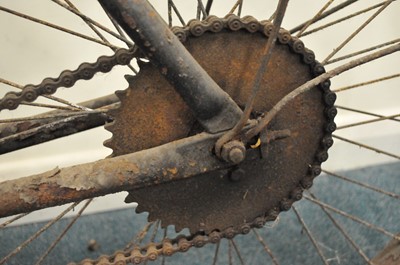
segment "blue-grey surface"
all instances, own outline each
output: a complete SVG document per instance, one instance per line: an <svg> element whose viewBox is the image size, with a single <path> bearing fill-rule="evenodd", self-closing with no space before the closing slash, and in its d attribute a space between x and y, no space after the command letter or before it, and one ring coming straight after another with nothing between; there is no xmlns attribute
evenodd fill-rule
<svg viewBox="0 0 400 265"><path fill-rule="evenodd" d="M86 257L94 258L104 253L111 254L115 250L124 247L146 223L146 214L136 215L133 208L111 212L89 215L80 218L45 261L44 264L65 264L71 261L79 261ZM349 212L367 221L378 225L393 233L400 233L400 205L399 200L387 196L329 176L323 175L318 177L312 189L318 198L344 211ZM321 264L321 260L292 210L280 215L278 223L270 224L258 231L267 243L281 264ZM295 205L316 239L325 256L329 259L329 264L366 264L333 225L324 212L318 206L303 200ZM400 194L400 163L393 163L343 172L346 176L395 193ZM389 241L388 237L354 222L337 214L332 214L335 218L369 257L373 257ZM43 234L6 264L34 264L35 262L68 223L69 219L63 219ZM7 228L0 230L0 257L3 257L45 223L37 223ZM270 258L251 232L248 236L236 236L235 241L246 264L272 264ZM186 253L167 258L165 264L212 264L215 251L215 245L209 245L201 249L192 249ZM228 264L228 243L225 239L220 246L218 260L218 264ZM88 251L87 244L92 238L99 244L99 248L94 252ZM235 252L232 253L233 264L241 264ZM162 264L160 259L153 264Z"/></svg>

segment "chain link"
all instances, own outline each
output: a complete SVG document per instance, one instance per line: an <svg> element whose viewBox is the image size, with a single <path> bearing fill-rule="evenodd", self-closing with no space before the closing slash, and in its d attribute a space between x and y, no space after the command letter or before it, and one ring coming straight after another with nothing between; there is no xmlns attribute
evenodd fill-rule
<svg viewBox="0 0 400 265"><path fill-rule="evenodd" d="M115 65L128 65L134 56L136 49L137 48L133 47L130 50L121 48L117 50L113 56L100 56L95 63L83 63L75 70L65 70L56 78L45 78L39 85L28 85L24 86L21 92L8 92L0 101L0 111L5 109L12 110L16 109L22 102L32 102L42 95L51 95L55 93L59 87L64 87L68 88L71 87L79 80L90 80L95 74L100 72L105 73L110 72Z"/></svg>
<svg viewBox="0 0 400 265"><path fill-rule="evenodd" d="M294 202L301 199L303 190L311 187L314 178L321 173L321 163L327 159L327 149L332 146L333 142L331 134L336 126L333 120L337 112L333 105L337 96L330 89L330 81L328 80L318 86L323 92L323 97L325 105L325 115L327 119L327 123L325 124L326 132L313 163L310 167L307 176L303 178L299 185L294 189L287 198L282 198L281 202L273 209L250 222L245 222L238 231L231 227L221 231L214 231L209 234L197 234L188 236L180 235L172 239L165 238L161 243L151 243L145 246L136 246L126 251L118 251L112 255L108 256L103 256L96 260L87 259L80 262L79 265L97 265L116 264L120 265L129 264L138 264L148 261L156 260L160 255L170 256L178 252L185 252L194 247L200 248L209 243L216 244L223 238L231 239L238 234L248 234L252 228L262 228L268 222L276 220L280 212L289 210ZM187 27L174 27L170 30L183 42L191 36L199 37L206 32L212 32L217 33L223 30L234 31L245 30L251 33L259 32L265 36L268 37L271 32L273 25L269 20L259 21L249 15L242 18L232 14L228 14L225 18L219 18L215 16L210 16L206 19L202 21L196 20L190 20ZM325 72L324 66L315 60L315 56L313 52L305 47L302 41L295 37L291 36L287 30L280 29L278 37L278 42L284 45L288 45L292 52L300 56L304 64L308 65L314 77L319 75ZM69 265L76 265L74 262Z"/></svg>

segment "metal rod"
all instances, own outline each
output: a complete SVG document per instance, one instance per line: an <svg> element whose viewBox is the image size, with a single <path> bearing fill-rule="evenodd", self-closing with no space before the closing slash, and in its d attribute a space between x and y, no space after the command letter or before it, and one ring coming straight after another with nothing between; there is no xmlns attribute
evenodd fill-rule
<svg viewBox="0 0 400 265"><path fill-rule="evenodd" d="M317 32L321 30L337 24L341 22L345 21L356 16L363 14L369 11L379 7L383 5L385 2L385 1L375 5L371 6L367 8L356 12L349 15L336 20L328 23L319 27L313 29L303 33L302 34L301 36L306 36L313 33ZM330 63L330 61L326 63Z"/></svg>
<svg viewBox="0 0 400 265"><path fill-rule="evenodd" d="M0 217L3 217L76 201L126 190L132 190L194 176L200 173L226 168L232 165L216 158L211 151L217 138L222 135L202 133L197 135L153 148L118 157L109 158L90 163L59 169L59 168L40 174L8 181L0 182Z"/></svg>
<svg viewBox="0 0 400 265"><path fill-rule="evenodd" d="M334 225L342 234L345 238L353 247L358 253L369 265L373 265L371 262L371 261L362 250L354 241L341 225L336 220L326 209L321 206L319 206L321 209L327 216ZM310 194L312 198L317 199L315 195L309 191L308 191Z"/></svg>
<svg viewBox="0 0 400 265"><path fill-rule="evenodd" d="M335 105L336 108L358 113L367 115L381 118L386 116L383 115L380 115L375 113L369 112L364 111L352 108L345 107L341 106ZM390 120L399 122L400 120L400 119L392 118L388 119Z"/></svg>
<svg viewBox="0 0 400 265"><path fill-rule="evenodd" d="M25 213L23 213L16 216L8 220L1 224L0 225L0 229L1 229L14 222L20 219L29 214L29 212Z"/></svg>
<svg viewBox="0 0 400 265"><path fill-rule="evenodd" d="M217 263L219 253L220 241L218 241L216 245L214 256L212 265L216 265Z"/></svg>
<svg viewBox="0 0 400 265"><path fill-rule="evenodd" d="M395 119L395 118L400 116L400 114L395 114L393 115L388 116L384 116L374 119L372 119L364 121L348 124L340 126L337 127L337 130L348 128L351 128L356 126L368 124L377 122L387 120L391 120Z"/></svg>
<svg viewBox="0 0 400 265"><path fill-rule="evenodd" d="M35 265L39 265L42 264L43 260L47 257L57 244L58 244L68 231L75 223L81 216L82 214L86 209L92 201L92 199L89 199L83 206L76 215L64 229L61 233L53 242L46 251L39 259L35 264Z"/></svg>
<svg viewBox="0 0 400 265"><path fill-rule="evenodd" d="M387 48L380 50L376 52L354 60L331 70L307 82L294 90L282 98L259 122L257 126L251 129L247 132L245 136L245 140L248 140L260 133L264 128L266 128L271 121L284 106L290 102L299 95L309 90L324 81L351 69L355 67L399 51L400 51L400 44L396 44Z"/></svg>
<svg viewBox="0 0 400 265"><path fill-rule="evenodd" d="M110 121L107 115L100 113L89 113L83 116L70 117L61 119L59 118L49 121L48 120L44 121L40 120L36 121L30 121L28 125L25 121L24 126L20 126L19 123L11 124L0 124L0 154L3 154L48 141L100 126L104 125L106 121ZM118 104L118 98L113 94L80 103L84 108L93 109L104 108L111 109ZM60 111L52 111L37 115L52 115L58 113L63 113ZM17 128L17 131L7 129L12 127L13 128ZM49 129L52 133L48 133Z"/></svg>
<svg viewBox="0 0 400 265"><path fill-rule="evenodd" d="M232 128L240 117L242 112L235 102L231 99L227 93L222 90L189 53L152 6L146 0L107 0L98 0L102 5L112 15L125 31L134 41L151 61L160 71L174 87L191 109L197 119L207 131L214 133Z"/></svg>
<svg viewBox="0 0 400 265"><path fill-rule="evenodd" d="M332 135L333 138L339 139L343 141L360 147L368 149L377 153L385 155L400 160L400 156L393 153L387 152L383 150L372 147L368 145L363 144L349 139L336 135Z"/></svg>
<svg viewBox="0 0 400 265"><path fill-rule="evenodd" d="M370 17L347 38L326 57L322 62L323 66L346 45L360 32L374 19L387 7L395 0L387 0L385 4L379 9Z"/></svg>
<svg viewBox="0 0 400 265"><path fill-rule="evenodd" d="M66 214L79 204L79 202L75 202L55 218L51 220L34 234L6 256L0 260L0 264L5 264L9 259L17 254L24 248L34 240L45 231L60 219Z"/></svg>
<svg viewBox="0 0 400 265"><path fill-rule="evenodd" d="M400 77L400 73L398 73L396 74L387 76L372 80L351 85L343 87L333 90L335 93L344 91L355 88L368 85L379 82L395 78Z"/></svg>
<svg viewBox="0 0 400 265"><path fill-rule="evenodd" d="M348 0L326 11L314 21L314 23L333 14L358 1L359 0ZM290 31L291 34L295 33L303 28L308 22L309 21L306 21L292 29Z"/></svg>
<svg viewBox="0 0 400 265"><path fill-rule="evenodd" d="M123 36L120 35L111 30L110 29L95 21L94 20L71 7L63 3L59 0L51 0L54 2L58 4L73 13L80 17L84 20L99 28L113 36L118 39L124 42L130 47L134 45L135 44L131 42Z"/></svg>
<svg viewBox="0 0 400 265"><path fill-rule="evenodd" d="M231 130L227 132L217 141L215 149L216 154L219 156L223 145L237 136L240 131L241 131L248 121L253 108L254 103L257 97L257 95L260 89L260 85L265 72L266 72L276 41L286 10L289 0L280 0L277 6L276 10L276 14L275 18L273 22L273 28L268 39L266 44L264 47L258 68L255 77L253 81L251 93L247 100L244 112L243 113L239 120Z"/></svg>
<svg viewBox="0 0 400 265"><path fill-rule="evenodd" d="M329 265L328 261L327 260L319 246L315 238L308 227L305 223L303 219L300 215L296 208L296 207L292 206L293 210L299 222L303 228L313 245L317 251L318 254L323 262L324 265Z"/></svg>
<svg viewBox="0 0 400 265"><path fill-rule="evenodd" d="M259 234L256 230L256 229L253 228L252 230L254 233L257 239L263 247L266 253L270 256L271 260L274 265L279 265L279 263L272 251L264 240Z"/></svg>
<svg viewBox="0 0 400 265"><path fill-rule="evenodd" d="M301 30L297 33L296 37L300 37L302 36L304 31L313 23L318 20L319 16L320 18L322 14L329 6L334 0L329 0L317 13L314 17L307 22Z"/></svg>
<svg viewBox="0 0 400 265"><path fill-rule="evenodd" d="M114 48L118 48L117 46L109 44L101 40L96 39L80 33L73 31L46 21L27 15L7 8L0 6L0 10L11 14L31 21L44 25L48 27L56 29L70 34L99 44L110 47Z"/></svg>
<svg viewBox="0 0 400 265"><path fill-rule="evenodd" d="M362 187L388 196L400 200L400 195L395 193L386 191L382 189L366 184L362 182L357 181L349 178L342 175L337 174L326 170L322 170L322 172L326 173L328 176L332 176L343 180L357 185Z"/></svg>
<svg viewBox="0 0 400 265"><path fill-rule="evenodd" d="M384 229L380 227L365 221L353 215L347 213L329 205L319 200L313 198L306 195L302 196L308 200L324 208L325 209L332 211L347 218L365 226L366 227L370 229L372 229L381 233L396 240L400 240L400 235L396 235L392 233L391 233Z"/></svg>

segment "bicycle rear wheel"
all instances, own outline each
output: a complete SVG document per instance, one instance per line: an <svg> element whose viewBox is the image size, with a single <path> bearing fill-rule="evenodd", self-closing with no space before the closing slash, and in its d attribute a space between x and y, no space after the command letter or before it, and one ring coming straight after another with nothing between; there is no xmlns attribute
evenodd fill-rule
<svg viewBox="0 0 400 265"><path fill-rule="evenodd" d="M280 216L278 224L274 224L272 229L254 230L256 234L224 241L215 246L208 246L201 250L203 254L212 251L212 255L202 261L228 263L256 264L260 262L255 256L273 264L289 264L300 260L306 263L329 263L361 264L368 263L398 231L397 227L399 199L398 164L400 145L398 120L399 106L395 87L399 84L398 73L399 54L395 54L352 70L332 79L332 88L338 94L337 106L339 113L336 119L338 126L329 160L324 165L324 175L318 178L307 197L295 205L293 210ZM397 30L387 25L394 25L399 7L398 2L386 1L377 4L373 1L346 1L332 4L322 14L338 6L343 8L323 19L315 16L323 7L321 3L314 3L303 12L301 4L290 3L283 24L284 29L293 29L291 34L298 35L325 65L327 70L364 54L365 48L371 50L376 46L387 46L399 42ZM3 49L4 56L13 56L6 61L15 62L15 66L2 64L3 81L11 80L23 84L40 82L45 76L55 76L66 68L72 69L84 61L94 61L99 55L112 54L112 50L103 43L97 50L98 43L82 46L87 40L77 42L82 52L76 53L76 42L53 29L41 31L44 27L31 22L18 22L22 19L3 12L2 19L16 26L5 34L14 42ZM3 166L1 175L17 177L61 166L95 160L108 155L110 151L102 146L102 142L111 136L101 128L64 139L0 156ZM79 109L73 102L80 102L127 87L122 74L133 74L132 69L117 69L110 74L96 76L99 81L79 82L72 89L59 90L56 95L71 103L63 104L64 108ZM212 4L209 13L222 17L235 6L234 13L249 14L259 19L270 18L275 8L275 4L270 6L242 1L234 2L227 8L225 2L207 1ZM202 10L197 1L182 3L167 1L158 7L167 21L171 21L167 11L172 10L172 24L187 22L190 18L203 17ZM2 5L37 16L53 15L54 22L62 24L71 22L74 15L51 2L47 7L36 7L11 1ZM4 119L23 117L29 114L42 112L43 108L24 106L14 111L1 113ZM95 34L76 16L74 26L91 37ZM102 10L93 8L91 3L77 7L99 20L96 15ZM46 258L50 265L60 261L60 247ZM18 257L33 255L27 248L6 262L20 264ZM312 32L318 27L341 18L346 19L321 31ZM161 259L155 262L182 263L179 254L165 260ZM295 238L296 244L286 246L287 241L277 242L278 237ZM37 48L35 52L25 52L26 40L33 32L29 47ZM2 229L1 241L6 242L10 236L11 229ZM339 50L347 37L358 29L359 33ZM110 208L121 207L124 195L119 195L117 204L113 203ZM13 246L9 245L0 256L5 257L11 252ZM104 16L100 21L112 28L108 16ZM158 241L163 239L165 232L157 228ZM25 35L14 29L18 25L27 30ZM379 171L388 171L378 179L373 177ZM46 99L41 104L61 106ZM311 19L313 23L306 23L296 30L296 26ZM372 20L365 28L359 28L364 22ZM152 241L152 232L148 232L146 240ZM61 155L57 157L42 154L59 154L62 147ZM124 44L118 40L112 45L119 46ZM126 242L120 243L115 249L123 247ZM37 166L41 160L46 167ZM174 233L168 230L168 236L173 237ZM18 47L15 43L23 44L24 48ZM376 232L380 236L368 237ZM380 11L375 19L370 17ZM352 170L365 166L364 170ZM30 214L20 220L28 220ZM54 37L48 34L54 30ZM205 11L208 3L203 3ZM49 161L49 156L53 157L54 161ZM175 13L174 5L180 14ZM361 54L352 56L355 51ZM95 257L99 253L89 254Z"/></svg>

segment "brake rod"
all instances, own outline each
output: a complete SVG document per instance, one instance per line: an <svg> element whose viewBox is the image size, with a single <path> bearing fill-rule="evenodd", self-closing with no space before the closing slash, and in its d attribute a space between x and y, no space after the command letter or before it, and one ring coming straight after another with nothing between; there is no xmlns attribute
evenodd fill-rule
<svg viewBox="0 0 400 265"><path fill-rule="evenodd" d="M221 89L218 85L205 71L186 49L157 12L146 0L98 0L104 9L114 18L145 55L160 71L172 85L191 109L197 119L208 132L214 133L226 130L231 128L235 125L242 115L242 111L226 92Z"/></svg>

